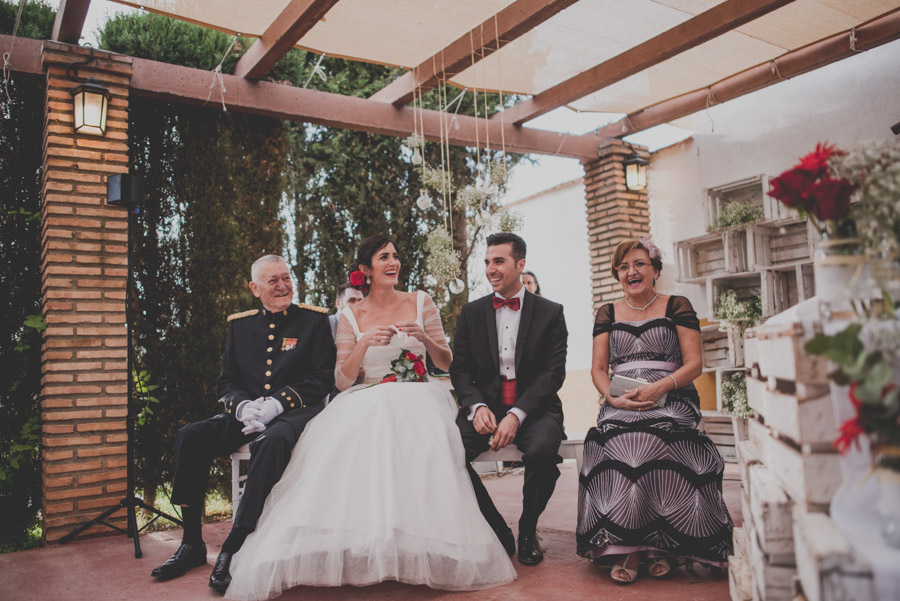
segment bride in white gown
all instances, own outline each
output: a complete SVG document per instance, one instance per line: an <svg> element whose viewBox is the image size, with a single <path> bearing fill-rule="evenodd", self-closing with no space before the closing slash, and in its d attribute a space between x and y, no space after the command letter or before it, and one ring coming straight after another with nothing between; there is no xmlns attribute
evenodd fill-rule
<svg viewBox="0 0 900 601"><path fill-rule="evenodd" d="M371 281L371 293L353 308L345 307L338 326L336 384L343 391L307 426L279 483L271 491L258 525L233 560L227 598L245 600L268 599L295 585L360 586L390 580L448 590L477 590L515 581L517 575L501 543L480 513L466 469L462 443L455 419L458 408L446 385L439 382L380 383L403 348L423 357L426 351L438 368L448 369L452 356L435 305L425 292L407 293L395 290L400 264L394 244L386 236L371 236L361 243L356 262ZM362 369L363 383L353 385Z"/></svg>

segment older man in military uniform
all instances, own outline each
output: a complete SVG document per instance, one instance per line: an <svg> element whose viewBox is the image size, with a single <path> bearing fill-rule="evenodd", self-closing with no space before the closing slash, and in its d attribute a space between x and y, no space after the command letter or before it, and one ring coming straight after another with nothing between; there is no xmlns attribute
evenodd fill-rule
<svg viewBox="0 0 900 601"><path fill-rule="evenodd" d="M284 471L296 442L308 422L323 409L323 400L333 388L336 350L325 309L292 303L293 285L286 261L278 255L267 255L253 263L249 287L263 307L230 316L226 346L217 388L225 412L205 420L188 424L179 431L175 451L175 471L172 502L182 506L183 542L171 558L151 572L153 577L163 581L180 576L190 569L206 564L206 548L201 535L201 519L210 464L213 458L228 455L250 441L251 457L243 494L234 515L233 527L223 546L210 578L210 586L223 593L230 582L229 568L232 556L255 528L267 496Z"/></svg>

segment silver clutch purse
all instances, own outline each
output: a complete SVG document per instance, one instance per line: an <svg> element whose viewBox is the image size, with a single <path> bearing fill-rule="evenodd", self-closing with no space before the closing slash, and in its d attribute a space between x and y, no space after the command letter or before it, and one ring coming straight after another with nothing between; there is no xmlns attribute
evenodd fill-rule
<svg viewBox="0 0 900 601"><path fill-rule="evenodd" d="M616 397L620 396L630 390L649 383L647 380L640 378L632 378L616 374L612 378L607 394ZM667 393L663 393L656 401L657 407L663 407L667 399Z"/></svg>

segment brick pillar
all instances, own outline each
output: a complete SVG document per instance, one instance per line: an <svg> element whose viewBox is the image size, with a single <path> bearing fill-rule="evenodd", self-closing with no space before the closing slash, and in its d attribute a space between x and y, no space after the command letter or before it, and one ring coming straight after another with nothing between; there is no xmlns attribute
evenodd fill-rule
<svg viewBox="0 0 900 601"><path fill-rule="evenodd" d="M649 236L649 220L648 197L646 190L636 192L628 190L625 185L624 161L633 151L649 161L649 151L644 147L631 145L617 139L609 139L600 149L598 159L583 164L585 173L586 206L592 280L592 297L595 312L602 304L622 297L621 285L610 275L609 266L613 252L618 243L627 238Z"/></svg>
<svg viewBox="0 0 900 601"><path fill-rule="evenodd" d="M126 490L126 435L127 385L125 305L127 266L127 210L106 205L106 180L109 175L128 171L128 91L132 69L131 58L98 51L92 64L78 67L79 78L93 77L111 92L107 134L103 137L74 133L71 88L78 84L66 77L66 65L87 58L88 49L44 41L42 59L46 78L42 195L42 314L47 325L42 342L42 474L44 538L51 543L118 502ZM124 527L124 512L118 512L108 520ZM87 532L109 532L109 528L97 527Z"/></svg>

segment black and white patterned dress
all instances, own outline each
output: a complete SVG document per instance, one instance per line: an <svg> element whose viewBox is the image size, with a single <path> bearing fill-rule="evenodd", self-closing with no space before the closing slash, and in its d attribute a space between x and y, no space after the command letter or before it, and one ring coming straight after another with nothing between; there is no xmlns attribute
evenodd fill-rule
<svg viewBox="0 0 900 601"><path fill-rule="evenodd" d="M580 476L577 536L578 554L593 559L646 550L650 556L661 555L683 556L722 566L732 552L732 521L722 497L723 460L711 440L697 428L701 417L697 391L691 383L668 393L666 406L640 412L617 408L604 402L596 426L589 431L584 444L584 461ZM609 332L610 367L622 375L654 381L664 378L678 366L683 363L676 326L699 330L699 323L690 302L684 297L670 296L664 317L638 321L615 321L613 304L605 305L598 310L593 336Z"/></svg>

